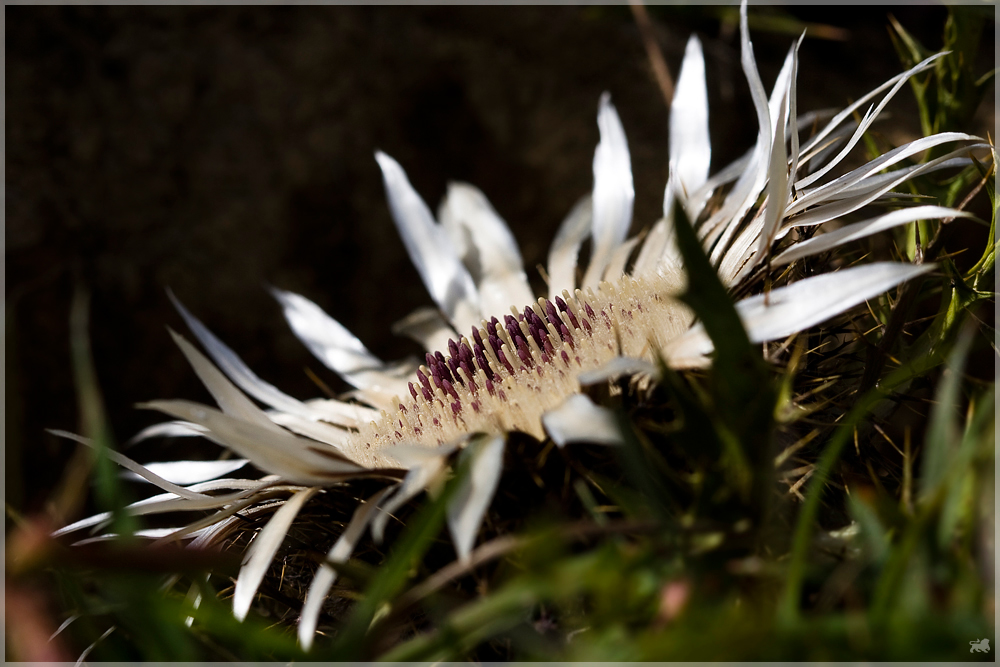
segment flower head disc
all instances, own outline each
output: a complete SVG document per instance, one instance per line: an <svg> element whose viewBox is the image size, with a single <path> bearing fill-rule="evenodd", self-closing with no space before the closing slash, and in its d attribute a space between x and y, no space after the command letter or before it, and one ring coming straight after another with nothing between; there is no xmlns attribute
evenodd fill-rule
<svg viewBox="0 0 1000 667"><path fill-rule="evenodd" d="M552 301L542 298L518 311L484 322L458 341L449 339L446 354L440 351L426 354L426 363L416 371L416 380L408 383L409 398L399 402L396 410L358 430L356 461L376 466L382 449L397 444L443 445L475 432L501 433L520 430L543 440L541 416L580 390L579 374L598 369L618 356L650 358L689 328L692 318L687 308L673 297L678 286L664 276L637 280L625 275L617 283L603 282L595 289L577 290L573 296L566 290Z"/></svg>

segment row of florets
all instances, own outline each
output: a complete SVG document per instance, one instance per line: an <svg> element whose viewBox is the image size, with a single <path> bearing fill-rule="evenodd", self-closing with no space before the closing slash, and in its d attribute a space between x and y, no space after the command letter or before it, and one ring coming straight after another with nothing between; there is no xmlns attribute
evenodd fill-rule
<svg viewBox="0 0 1000 667"><path fill-rule="evenodd" d="M549 363L556 355L553 337L574 348L573 331L582 330L589 334L592 330L590 322L596 315L587 302L582 303L586 317L578 317L563 298L556 296L553 300L539 299L537 306L526 306L523 312L504 316L503 324L495 315L489 322L483 321L483 328L472 327L472 344L465 337L459 342L449 338L447 358L441 351L425 354L426 366L417 371L418 384L409 383L409 391L415 401L420 394L428 402L433 401L434 386L455 400L460 400L453 386L461 383L474 393L478 390L474 379L477 367L483 371L487 391L495 396L494 382L501 366L511 376L534 367L531 346L535 345L542 363ZM508 338L514 349L507 349L518 358L508 359L503 338ZM566 351L560 350L564 363L569 361ZM559 315L564 313L566 321Z"/></svg>

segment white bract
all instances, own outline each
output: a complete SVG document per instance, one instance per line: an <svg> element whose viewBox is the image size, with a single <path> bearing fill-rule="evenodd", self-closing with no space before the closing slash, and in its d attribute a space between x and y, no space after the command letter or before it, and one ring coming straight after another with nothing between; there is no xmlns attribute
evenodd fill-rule
<svg viewBox="0 0 1000 667"><path fill-rule="evenodd" d="M468 559L501 475L505 432L515 429L564 445L579 440L613 445L622 439L614 416L579 393L581 385L637 373L656 380L658 354L676 368L710 364L712 342L676 297L687 281L674 238L675 201L683 208L724 284L735 287L765 265L785 264L915 220L948 218L964 214L934 205L904 208L853 222L844 218L892 194L892 189L917 174L969 164L969 152L983 146L976 137L955 133L926 137L896 149L838 178L823 181L851 150L888 101L910 77L932 67L935 55L900 75L837 115L800 145L799 128L809 127L821 114L797 115L796 92L799 40L793 45L769 97L759 79L743 6L741 11L742 66L751 90L758 127L757 142L745 156L710 177L707 88L701 43L692 37L685 52L670 117L669 178L665 188L664 213L641 242L628 238L634 197L632 170L625 130L607 93L599 99L599 141L593 160L594 189L567 215L548 256L549 298L534 299L514 236L482 192L468 184L451 184L436 219L394 158L377 152L391 213L407 250L437 308L417 310L395 329L424 344L429 353L426 366L378 360L352 333L303 296L274 289L291 328L317 358L355 388L350 401L295 399L263 380L175 300L176 305L208 357L175 333L175 340L220 407L216 408L176 399L145 404L179 420L145 430L136 440L159 435L201 435L239 455L239 460L217 464L183 460L144 467L116 453L115 460L166 492L127 507L133 514L207 510L215 512L168 533L156 532L158 540L188 538L196 548L238 530L237 512L279 507L251 544L236 586L233 611L243 619L270 563L302 506L323 488L360 476L385 478L387 487L361 504L327 558L333 563L346 561L367 530L379 541L393 512L446 475L455 452L467 448L469 474L447 507L447 523L459 558ZM752 342L779 339L818 324L933 267L875 262L805 279L738 302L736 307ZM302 645L310 647L324 600L337 576L333 568L322 564L308 592L298 632ZM881 174L922 150L945 143L960 145L943 158ZM800 242L788 236L790 229L849 222ZM247 463L268 474L260 480L218 478ZM852 130L851 112L886 89L890 90ZM109 517L99 514L62 529L59 534L106 525ZM590 264L579 266L580 247L590 238ZM782 251L770 258L774 243L783 243Z"/></svg>

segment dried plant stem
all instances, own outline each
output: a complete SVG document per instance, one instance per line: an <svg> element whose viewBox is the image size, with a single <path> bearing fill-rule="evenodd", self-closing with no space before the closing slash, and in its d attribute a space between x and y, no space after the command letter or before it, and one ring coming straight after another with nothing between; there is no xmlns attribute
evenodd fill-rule
<svg viewBox="0 0 1000 667"><path fill-rule="evenodd" d="M661 50L657 42L652 21L644 5L641 0L629 0L629 4L641 35L654 76L662 94L668 111L672 102L674 91L674 85Z"/></svg>

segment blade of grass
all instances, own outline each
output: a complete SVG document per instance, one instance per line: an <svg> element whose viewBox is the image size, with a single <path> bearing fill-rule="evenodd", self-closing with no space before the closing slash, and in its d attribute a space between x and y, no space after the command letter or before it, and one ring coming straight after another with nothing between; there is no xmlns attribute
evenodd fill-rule
<svg viewBox="0 0 1000 667"><path fill-rule="evenodd" d="M127 501L115 466L106 454L107 450L114 447L112 433L107 421L91 351L89 333L89 294L83 287L78 285L73 296L70 313L70 338L73 373L83 434L93 442L95 453L95 487L96 497L101 509L112 513L112 523L115 533L124 537L134 533L137 525L135 518L122 510Z"/></svg>
<svg viewBox="0 0 1000 667"><path fill-rule="evenodd" d="M758 525L766 523L774 473L771 435L776 397L770 374L758 350L752 345L729 294L703 251L695 233L681 206L676 205L675 224L677 244L683 258L689 283L681 297L699 317L715 348L715 354L710 381L714 415L712 421L723 449L723 471L744 501L750 505L751 514Z"/></svg>
<svg viewBox="0 0 1000 667"><path fill-rule="evenodd" d="M957 407L960 397L962 372L972 341L972 330L967 327L962 331L956 344L948 358L947 367L935 394L935 403L932 410L925 438L920 478L919 501L925 501L937 493L948 471L950 458L955 454L954 449L958 442L958 423Z"/></svg>

